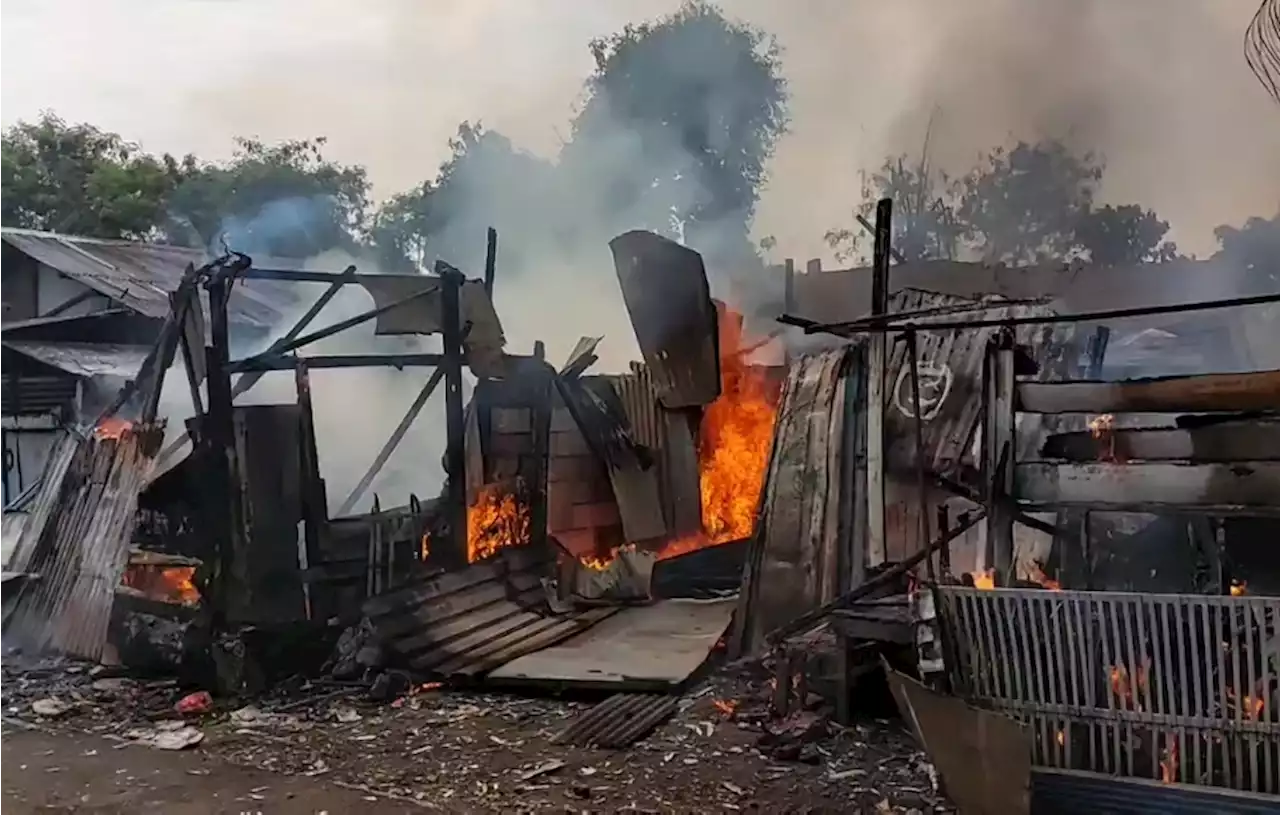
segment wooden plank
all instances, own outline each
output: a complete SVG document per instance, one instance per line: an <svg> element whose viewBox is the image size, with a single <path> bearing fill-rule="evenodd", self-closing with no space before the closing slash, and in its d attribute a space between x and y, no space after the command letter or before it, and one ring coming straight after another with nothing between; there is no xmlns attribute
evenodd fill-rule
<svg viewBox="0 0 1280 815"><path fill-rule="evenodd" d="M604 477L603 466L591 456L555 456L550 458L548 469L548 481L562 481L566 480L587 481Z"/></svg>
<svg viewBox="0 0 1280 815"><path fill-rule="evenodd" d="M1063 464L1041 463L1018 464L1014 471L1015 497L1024 504L1047 507L1077 506L1087 508L1138 511L1172 508L1270 514L1280 511L1280 462L1239 462L1232 464L1192 464L1153 462L1128 464L1108 463Z"/></svg>
<svg viewBox="0 0 1280 815"><path fill-rule="evenodd" d="M572 509L572 528L601 527L619 524L621 520L617 505L613 503L575 504Z"/></svg>
<svg viewBox="0 0 1280 815"><path fill-rule="evenodd" d="M576 430L570 431L555 431L551 433L549 449L552 456L592 456L592 451L583 435Z"/></svg>
<svg viewBox="0 0 1280 815"><path fill-rule="evenodd" d="M494 407L491 413L491 426L493 434L504 433L523 433L531 432L532 427L531 420L531 411L527 408Z"/></svg>
<svg viewBox="0 0 1280 815"><path fill-rule="evenodd" d="M1280 370L1234 374L1216 374L1107 382L1086 381L1068 382L1023 382L1017 386L1018 409L1026 412L1047 413L1089 413L1098 414L1128 412L1226 412L1276 409L1280 402Z"/></svg>
<svg viewBox="0 0 1280 815"><path fill-rule="evenodd" d="M1254 422L1230 422L1193 428L1118 429L1099 435L1086 431L1052 434L1046 440L1041 452L1045 457L1075 461L1187 460L1195 463L1274 460L1280 460L1280 422L1258 421Z"/></svg>
<svg viewBox="0 0 1280 815"><path fill-rule="evenodd" d="M528 433L494 433L491 437L491 454L497 456L512 456L531 453L533 449L533 442L532 435Z"/></svg>

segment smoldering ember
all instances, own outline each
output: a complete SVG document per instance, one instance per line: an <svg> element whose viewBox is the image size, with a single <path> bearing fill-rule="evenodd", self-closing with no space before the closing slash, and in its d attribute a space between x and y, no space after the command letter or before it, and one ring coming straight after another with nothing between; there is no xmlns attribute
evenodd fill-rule
<svg viewBox="0 0 1280 815"><path fill-rule="evenodd" d="M1005 224L1020 236L997 252L993 228L954 220L975 207L933 186L927 163L878 178L852 232L832 232L833 245L871 242L867 266L773 263L744 243L762 173L721 158L698 167L700 203L653 207L660 184L608 176L571 206L588 155L624 135L656 155L670 139L588 107L558 163L536 170L470 124L460 131L448 176L386 206L371 231L419 219L438 231L360 243L339 215L346 192L255 195L261 176L367 182L323 162L314 143L247 144L238 167L156 160L155 171L187 182L137 224L140 190L76 221L57 198L67 175L21 185L23 161L88 161L68 144L112 136L51 120L7 134L3 231L3 803L15 812L813 812L1280 812L1280 364L1280 217L1220 231L1221 252L1199 261L1162 242L1168 225L1140 207L1094 208L1086 180L1070 239ZM629 322L597 337L578 307L530 292L531 259L558 258L568 265L611 252L608 286ZM696 1L670 19L593 46L605 63L652 38L710 25L761 53L761 37ZM1247 62L1270 91L1280 82L1280 1L1265 0L1246 39ZM511 215L492 167L544 179L528 200L558 213L518 212L516 238L499 253L499 229ZM1007 165L1067 161L1055 142L1015 147ZM1157 225L1151 245L1110 254L1094 232L1134 236ZM443 486L412 495L401 472L442 469ZM766 64L779 115L759 128L781 133L784 85ZM384 428L381 386L408 387ZM325 390L338 369L378 386ZM563 359L544 341L567 330L581 337ZM113 173L147 162L119 142ZM180 209L221 183L226 203ZM516 348L512 325L548 332ZM106 170L76 195L100 195ZM1102 170L1076 157L1084 180Z"/></svg>

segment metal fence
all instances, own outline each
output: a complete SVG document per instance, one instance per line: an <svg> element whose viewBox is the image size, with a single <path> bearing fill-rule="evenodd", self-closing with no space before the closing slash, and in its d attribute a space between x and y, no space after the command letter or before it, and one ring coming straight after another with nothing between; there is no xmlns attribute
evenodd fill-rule
<svg viewBox="0 0 1280 815"><path fill-rule="evenodd" d="M1033 736L1033 763L1044 767L1081 770L1274 794L1280 793L1280 691L1280 598L941 587L938 592L948 671L956 692L978 704L1000 710L1028 722Z"/></svg>

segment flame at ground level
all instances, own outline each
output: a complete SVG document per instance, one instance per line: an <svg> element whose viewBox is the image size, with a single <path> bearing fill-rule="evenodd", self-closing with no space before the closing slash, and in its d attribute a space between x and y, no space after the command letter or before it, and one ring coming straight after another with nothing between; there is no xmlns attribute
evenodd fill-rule
<svg viewBox="0 0 1280 815"><path fill-rule="evenodd" d="M195 605L199 603L200 594L194 582L195 574L195 566L165 566L150 564L129 564L122 578L122 585L138 591L150 598L168 602Z"/></svg>
<svg viewBox="0 0 1280 815"><path fill-rule="evenodd" d="M514 491L505 489L502 484L488 484L481 489L473 503L467 509L467 560L471 563L493 556L501 549L510 546L527 544L530 540L530 518L528 506L518 499Z"/></svg>

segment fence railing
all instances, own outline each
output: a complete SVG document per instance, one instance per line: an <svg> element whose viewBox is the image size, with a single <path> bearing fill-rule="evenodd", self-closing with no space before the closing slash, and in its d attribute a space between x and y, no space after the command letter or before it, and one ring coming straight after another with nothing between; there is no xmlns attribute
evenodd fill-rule
<svg viewBox="0 0 1280 815"><path fill-rule="evenodd" d="M984 590L951 586L939 588L939 608L949 675L956 692L978 704L1000 710L1030 723L1034 746L1033 761L1036 765L1278 794L1280 787L1280 597L1239 597L1010 589Z"/></svg>

